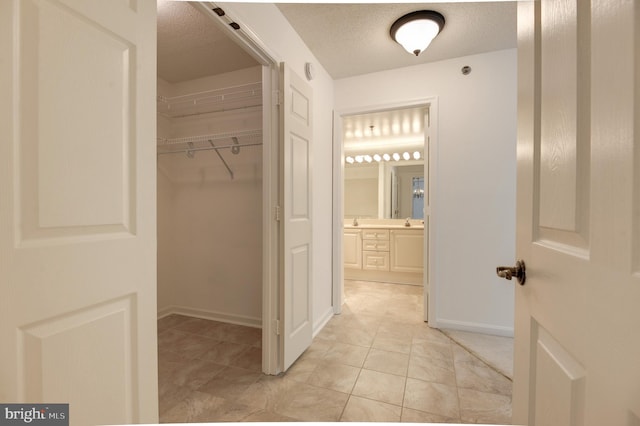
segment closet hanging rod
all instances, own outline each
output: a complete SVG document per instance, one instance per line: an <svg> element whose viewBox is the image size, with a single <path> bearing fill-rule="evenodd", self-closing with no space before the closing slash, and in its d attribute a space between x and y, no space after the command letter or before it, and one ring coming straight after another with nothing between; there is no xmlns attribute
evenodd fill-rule
<svg viewBox="0 0 640 426"><path fill-rule="evenodd" d="M254 143L235 144L220 146L211 146L196 148L187 148L178 150L166 151L158 151L156 155L171 154L179 153L183 154L187 152L205 151L212 150L227 149L235 147L241 147L258 146L262 145L262 142L258 142Z"/></svg>
<svg viewBox="0 0 640 426"><path fill-rule="evenodd" d="M230 139L234 137L240 138L253 137L262 137L262 129L250 129L252 130L247 130L204 135L175 138L157 138L157 145L160 146L183 144L190 142L206 142L210 140Z"/></svg>

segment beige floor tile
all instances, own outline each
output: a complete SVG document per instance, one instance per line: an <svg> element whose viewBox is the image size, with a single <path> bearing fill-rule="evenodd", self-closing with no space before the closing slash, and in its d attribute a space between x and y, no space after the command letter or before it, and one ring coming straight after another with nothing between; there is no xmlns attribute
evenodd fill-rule
<svg viewBox="0 0 640 426"><path fill-rule="evenodd" d="M381 349L381 350L397 352L405 354L409 354L411 350L411 336L399 336L395 333L382 331L379 331L376 335L372 344L372 348Z"/></svg>
<svg viewBox="0 0 640 426"><path fill-rule="evenodd" d="M429 358L437 359L446 362L453 363L453 353L450 345L431 342L423 339L413 339L411 353L413 355Z"/></svg>
<svg viewBox="0 0 640 426"><path fill-rule="evenodd" d="M513 337L496 336L455 330L443 330L443 332L470 352L509 378L513 377Z"/></svg>
<svg viewBox="0 0 640 426"><path fill-rule="evenodd" d="M190 396L194 392L190 387L177 385L169 381L164 379L164 377L160 377L158 387L158 392L159 410L160 416L167 412L183 400Z"/></svg>
<svg viewBox="0 0 640 426"><path fill-rule="evenodd" d="M185 333L183 337L176 341L174 345L167 347L171 350L179 353L186 358L190 359L203 358L204 354L211 350L220 343L219 341L203 336L187 333Z"/></svg>
<svg viewBox="0 0 640 426"><path fill-rule="evenodd" d="M439 415L416 410L410 409L406 407L402 409L402 413L401 422L406 423L461 423L460 418L452 418Z"/></svg>
<svg viewBox="0 0 640 426"><path fill-rule="evenodd" d="M405 377L363 369L360 374L352 392L353 395L359 396L379 401L397 405L402 405L406 379Z"/></svg>
<svg viewBox="0 0 640 426"><path fill-rule="evenodd" d="M333 422L338 421L343 411L349 396L348 394L321 388L301 383L296 383L285 406L278 408L276 412L279 414L298 419L302 421L329 422Z"/></svg>
<svg viewBox="0 0 640 426"><path fill-rule="evenodd" d="M243 392L247 390L250 386L259 380L262 375L261 373L234 367L226 367L210 380L197 390L213 395L228 398L234 400L241 396Z"/></svg>
<svg viewBox="0 0 640 426"><path fill-rule="evenodd" d="M250 415L242 420L242 422L259 422L263 423L267 422L271 423L292 422L299 422L299 419L296 419L285 416L265 410L262 410L257 412Z"/></svg>
<svg viewBox="0 0 640 426"><path fill-rule="evenodd" d="M199 388L210 380L226 367L206 360L195 359L185 363L178 363L169 371L162 374L163 379L180 386L187 386L194 390Z"/></svg>
<svg viewBox="0 0 640 426"><path fill-rule="evenodd" d="M351 393L352 390L360 372L360 368L342 364L326 362L319 365L308 378L307 383L312 385L337 391L345 393Z"/></svg>
<svg viewBox="0 0 640 426"><path fill-rule="evenodd" d="M502 395L482 392L466 389L459 389L459 395L461 415L462 421L466 423L477 423L506 425L511 424L512 417L511 402L511 397Z"/></svg>
<svg viewBox="0 0 640 426"><path fill-rule="evenodd" d="M198 318L192 318L188 321L186 321L179 325L174 328L180 331L198 335L205 336L212 338L217 338L217 336L213 335L213 330L217 330L218 328L222 326L222 323L214 321Z"/></svg>
<svg viewBox="0 0 640 426"><path fill-rule="evenodd" d="M510 396L512 392L512 382L507 378L494 370L478 359L472 356L461 358L456 358L455 366L457 386L461 388Z"/></svg>
<svg viewBox="0 0 640 426"><path fill-rule="evenodd" d="M258 411L255 407L251 407L240 404L227 399L200 392L193 392L190 396L179 403L162 415L160 419L162 423L227 422L236 422L245 418Z"/></svg>
<svg viewBox="0 0 640 426"><path fill-rule="evenodd" d="M428 358L415 355L410 356L407 376L425 381L439 383L451 386L456 386L456 378L454 366L450 361L445 361L435 358Z"/></svg>
<svg viewBox="0 0 640 426"><path fill-rule="evenodd" d="M325 362L320 358L310 358L300 357L284 374L284 376L292 380L305 383L313 373L317 367Z"/></svg>
<svg viewBox="0 0 640 426"><path fill-rule="evenodd" d="M402 408L398 406L368 399L363 398L351 395L340 420L340 421L353 422L399 422L401 417Z"/></svg>
<svg viewBox="0 0 640 426"><path fill-rule="evenodd" d="M287 372L278 376L261 374L261 330L252 328L178 315L170 315L158 321L159 397L161 420L212 422L219 421L275 422L296 421L374 421L428 423L509 423L511 416L511 381L490 368L439 331L431 328L422 321L422 287L382 283L348 281L345 290L346 298L342 314L331 319L312 344ZM483 336L467 336L489 351L492 347Z"/></svg>
<svg viewBox="0 0 640 426"><path fill-rule="evenodd" d="M334 333L336 340L340 342L366 347L370 347L372 344L376 333L375 330L360 329L344 326L346 327L337 327L337 329Z"/></svg>
<svg viewBox="0 0 640 426"><path fill-rule="evenodd" d="M219 342L201 355L202 358L208 360L224 365L231 365L240 354L248 349L249 346L226 341L224 342Z"/></svg>
<svg viewBox="0 0 640 426"><path fill-rule="evenodd" d="M407 378L406 390L403 405L404 407L426 412L450 418L459 418L460 415L457 391L456 387L435 383L427 382L411 378Z"/></svg>
<svg viewBox="0 0 640 426"><path fill-rule="evenodd" d="M415 332L413 336L414 340L424 340L429 342L442 344L445 345L451 345L452 341L448 336L437 329L432 328L425 324L423 327L418 327Z"/></svg>
<svg viewBox="0 0 640 426"><path fill-rule="evenodd" d="M362 367L370 348L339 342L334 342L330 348L326 352L323 359L329 362L335 362L358 367Z"/></svg>
<svg viewBox="0 0 640 426"><path fill-rule="evenodd" d="M229 362L229 364L238 367L256 371L261 373L262 369L262 348L253 346L248 346L246 349L239 353L233 358Z"/></svg>
<svg viewBox="0 0 640 426"><path fill-rule="evenodd" d="M242 344L250 346L261 347L262 333L261 329L237 325L235 324L223 324L220 328L220 340L222 340Z"/></svg>
<svg viewBox="0 0 640 426"><path fill-rule="evenodd" d="M176 314L172 314L164 317L158 320L158 333L177 326L191 319L190 317Z"/></svg>
<svg viewBox="0 0 640 426"><path fill-rule="evenodd" d="M292 379L282 376L272 376L262 375L259 379L250 385L237 397L236 401L243 404L248 405L255 406L273 413L283 410L288 404L300 383Z"/></svg>
<svg viewBox="0 0 640 426"><path fill-rule="evenodd" d="M396 352L392 352L378 349L372 348L368 354L363 367L367 369L396 375L405 376L407 375L407 370L409 362L409 355Z"/></svg>

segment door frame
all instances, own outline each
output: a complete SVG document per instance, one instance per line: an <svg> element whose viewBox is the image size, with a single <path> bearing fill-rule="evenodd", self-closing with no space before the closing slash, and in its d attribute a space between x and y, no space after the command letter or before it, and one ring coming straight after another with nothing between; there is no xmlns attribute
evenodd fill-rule
<svg viewBox="0 0 640 426"><path fill-rule="evenodd" d="M262 66L262 128L263 132L262 191L263 198L262 229L262 372L273 375L280 373L281 368L280 337L278 331L278 321L281 316L279 301L279 223L276 219L276 210L279 203L279 175L280 171L279 156L279 137L280 133L279 112L279 65L281 61L251 29L243 23L239 16L231 17L226 13L220 17L213 9L224 6L211 2L192 2L191 4L210 18L215 25L249 54ZM241 27L236 30L229 25L233 22Z"/></svg>
<svg viewBox="0 0 640 426"><path fill-rule="evenodd" d="M427 266L427 272L423 276L423 290L425 313L425 319L431 327L437 327L436 319L437 281L437 254L435 250L437 238L435 230L435 211L433 207L437 196L437 151L438 129L438 96L433 96L415 100L372 105L366 105L342 109L334 112L333 128L334 132L333 143L333 197L332 230L333 241L332 260L332 296L334 314L341 314L344 298L343 248L344 206L344 146L342 138L343 129L342 120L347 116L365 114L412 107L423 107L428 108L428 123L425 127L425 149L424 157L428 159L424 166L425 176L428 176L428 194L429 198L428 207L425 206L425 216L429 216L428 226L424 228L424 255L423 264Z"/></svg>

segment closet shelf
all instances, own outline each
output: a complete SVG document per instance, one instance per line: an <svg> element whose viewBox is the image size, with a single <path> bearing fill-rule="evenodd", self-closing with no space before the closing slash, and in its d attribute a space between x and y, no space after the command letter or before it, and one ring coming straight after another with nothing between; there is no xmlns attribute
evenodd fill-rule
<svg viewBox="0 0 640 426"><path fill-rule="evenodd" d="M188 94L169 97L160 95L157 96L157 113L172 118L176 118L209 113L220 112L257 107L262 107L262 82L255 82L218 89L196 92Z"/></svg>
<svg viewBox="0 0 640 426"><path fill-rule="evenodd" d="M249 139L253 140L257 139L261 141L262 137L262 129L253 129L251 130L245 130L212 134L175 138L157 138L157 143L158 147L164 147L192 143L208 143L209 141L232 140L234 137L240 139Z"/></svg>

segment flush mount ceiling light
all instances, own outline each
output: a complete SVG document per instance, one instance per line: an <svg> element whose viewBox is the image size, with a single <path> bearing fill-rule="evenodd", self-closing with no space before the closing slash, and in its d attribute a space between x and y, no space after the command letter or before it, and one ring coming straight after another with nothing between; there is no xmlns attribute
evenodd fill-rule
<svg viewBox="0 0 640 426"><path fill-rule="evenodd" d="M437 36L444 26L445 22L445 17L438 12L427 10L413 12L405 15L394 22L390 29L390 34L392 39L403 46L408 52L417 56L427 48L433 39Z"/></svg>

